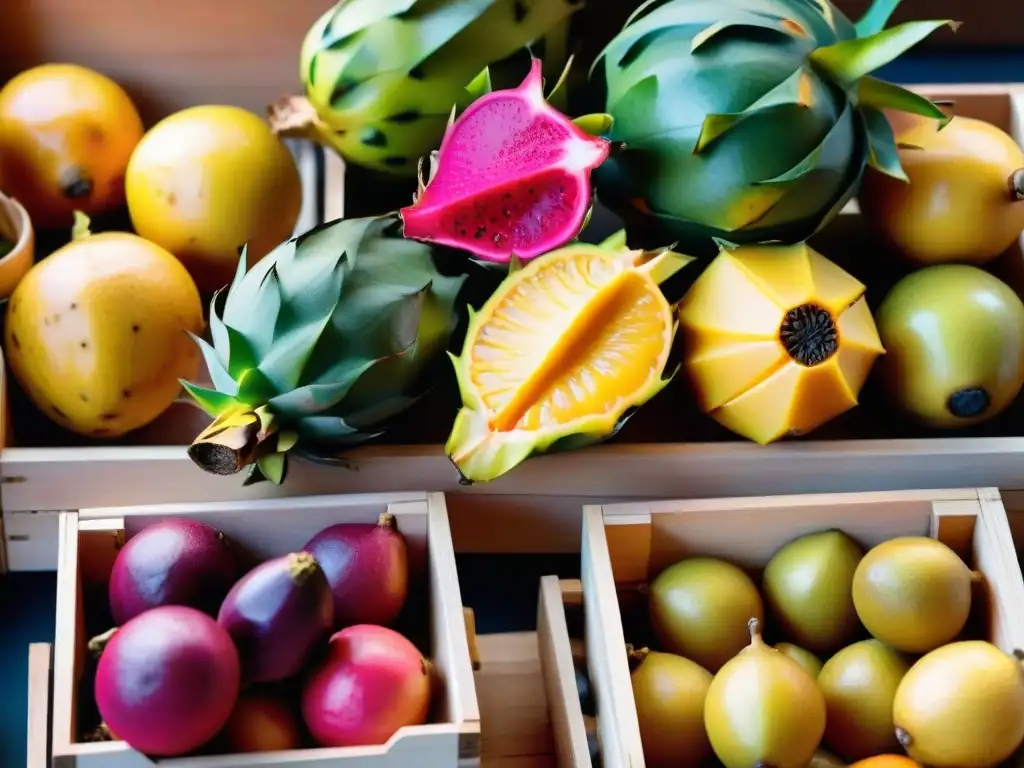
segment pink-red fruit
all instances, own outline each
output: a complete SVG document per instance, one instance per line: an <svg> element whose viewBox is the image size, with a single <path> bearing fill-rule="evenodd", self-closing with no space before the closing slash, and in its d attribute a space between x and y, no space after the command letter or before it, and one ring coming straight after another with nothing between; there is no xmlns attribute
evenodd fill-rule
<svg viewBox="0 0 1024 768"><path fill-rule="evenodd" d="M390 625L401 611L408 593L408 558L406 541L396 529L394 515L381 514L378 524L344 523L335 525L321 531L305 545L304 550L313 555L322 568L333 593L335 627L342 627L357 624Z"/></svg>
<svg viewBox="0 0 1024 768"><path fill-rule="evenodd" d="M590 136L545 101L540 60L534 60L528 76L518 88L494 91L473 102L449 128L432 163L431 177L411 206L401 210L406 237L459 248L490 262L508 263L514 254L523 262L562 246L580 233L592 204L590 173L608 157L610 145L607 140Z"/></svg>
<svg viewBox="0 0 1024 768"><path fill-rule="evenodd" d="M329 585L321 569L312 555L305 551L277 557L260 564L238 581L225 598L217 619L231 637L238 648L244 679L248 682L274 682L297 675L303 668L315 648L331 631L333 620L332 598Z"/></svg>
<svg viewBox="0 0 1024 768"><path fill-rule="evenodd" d="M182 606L163 606L143 613L116 630L102 651L95 678L95 697L100 716L111 732L143 754L156 757L180 756L194 751L212 739L223 727L235 706L240 686L240 667L237 652L228 634L209 616L195 609Z"/></svg>
<svg viewBox="0 0 1024 768"><path fill-rule="evenodd" d="M195 608L213 616L237 577L238 569L234 552L223 534L207 524L183 519L167 519L148 526L130 538L118 553L111 573L108 590L111 613L116 625L121 626L148 609L168 605L182 605Z"/></svg>
<svg viewBox="0 0 1024 768"><path fill-rule="evenodd" d="M422 724L427 720L430 704L431 680L430 665L411 642L391 629L372 625L356 625L335 633L330 640L328 657L307 681L302 698L302 713L307 727L316 742L323 747L336 747L385 744L401 727Z"/></svg>
<svg viewBox="0 0 1024 768"><path fill-rule="evenodd" d="M232 753L247 753L281 751L302 748L302 732L298 717L282 700L267 693L247 693L240 698L225 727L225 737Z"/></svg>

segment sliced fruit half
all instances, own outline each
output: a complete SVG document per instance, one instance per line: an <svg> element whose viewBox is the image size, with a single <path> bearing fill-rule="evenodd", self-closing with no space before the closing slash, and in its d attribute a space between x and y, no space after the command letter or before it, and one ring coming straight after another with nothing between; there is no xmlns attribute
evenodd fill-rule
<svg viewBox="0 0 1024 768"><path fill-rule="evenodd" d="M768 245L723 249L690 289L678 307L685 345L684 364L701 408L719 423L744 437L765 444L788 435L806 434L856 405L862 387L877 357L884 353L874 320L864 298L865 286L812 248L803 244L791 246Z"/></svg>
<svg viewBox="0 0 1024 768"><path fill-rule="evenodd" d="M652 252L626 250L621 234L600 245L574 244L548 254L511 273L483 308L472 316L462 355L454 359L463 402L445 449L467 482L487 482L504 474L535 453L581 447L614 434L628 412L653 397L669 381L664 376L676 330L673 311L658 285L693 259L667 250Z"/></svg>

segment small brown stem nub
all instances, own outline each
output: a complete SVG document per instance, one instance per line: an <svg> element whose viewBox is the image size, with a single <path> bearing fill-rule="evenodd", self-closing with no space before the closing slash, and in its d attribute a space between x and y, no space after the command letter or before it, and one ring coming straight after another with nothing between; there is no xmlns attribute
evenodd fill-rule
<svg viewBox="0 0 1024 768"><path fill-rule="evenodd" d="M631 671L635 669L646 660L650 653L649 648L645 647L637 649L631 644L626 644L626 651L627 659Z"/></svg>
<svg viewBox="0 0 1024 768"><path fill-rule="evenodd" d="M979 571L973 570L970 572L970 576L972 583L982 583L984 580L984 575Z"/></svg>
<svg viewBox="0 0 1024 768"><path fill-rule="evenodd" d="M96 657L100 656L111 639L119 629L115 627L94 637L88 641L87 650Z"/></svg>
<svg viewBox="0 0 1024 768"><path fill-rule="evenodd" d="M380 515L378 519L378 527L387 528L394 530L396 527L396 520L394 515L388 512L385 512Z"/></svg>
<svg viewBox="0 0 1024 768"><path fill-rule="evenodd" d="M1013 172L1008 179L1008 184L1011 195L1014 201L1024 201L1024 167Z"/></svg>
<svg viewBox="0 0 1024 768"><path fill-rule="evenodd" d="M433 664L430 660L425 657L421 657L421 667L424 674L428 677L434 677L435 668Z"/></svg>
<svg viewBox="0 0 1024 768"><path fill-rule="evenodd" d="M751 617L748 621L747 625L751 638L755 639L760 637L761 627L761 621L756 617Z"/></svg>
<svg viewBox="0 0 1024 768"><path fill-rule="evenodd" d="M323 130L323 124L313 106L306 97L294 95L279 99L267 107L268 121L273 132L280 137L315 139L318 133Z"/></svg>
<svg viewBox="0 0 1024 768"><path fill-rule="evenodd" d="M234 412L220 416L197 436L188 449L188 455L200 468L212 474L223 475L236 474L249 465L255 463L268 443L268 438L273 434L262 431L259 418L254 414L240 416Z"/></svg>
<svg viewBox="0 0 1024 768"><path fill-rule="evenodd" d="M289 573L293 581L300 586L304 584L320 567L313 555L307 552L298 552L287 555L288 561Z"/></svg>
<svg viewBox="0 0 1024 768"><path fill-rule="evenodd" d="M108 742L117 740L114 735L105 723L101 723L98 727L84 735L83 741L88 742Z"/></svg>

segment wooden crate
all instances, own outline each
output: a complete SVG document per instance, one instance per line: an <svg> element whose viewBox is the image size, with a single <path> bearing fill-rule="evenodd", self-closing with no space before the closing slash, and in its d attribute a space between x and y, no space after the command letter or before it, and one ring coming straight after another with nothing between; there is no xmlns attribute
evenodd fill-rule
<svg viewBox="0 0 1024 768"><path fill-rule="evenodd" d="M555 755L539 655L537 634L533 632L487 634L475 639L479 647L479 669L473 674L480 704L481 723L486 723L481 741L481 765L486 768L561 768ZM51 768L49 749L50 695L52 646L48 644L32 644L29 650L29 714L27 732L27 768ZM172 761L177 765L195 765L187 758L183 761Z"/></svg>
<svg viewBox="0 0 1024 768"><path fill-rule="evenodd" d="M1024 646L1024 585L1007 518L999 493L992 488L917 491L646 502L586 507L583 525L582 580L586 612L588 665L597 703L606 768L643 768L644 763L626 653L623 617L642 607L641 587L669 565L690 555L718 556L754 572L759 571L782 545L802 535L827 528L840 528L868 547L901 535L926 535L942 540L985 577L986 591L983 612L989 640L1009 653Z"/></svg>
<svg viewBox="0 0 1024 768"><path fill-rule="evenodd" d="M261 559L295 551L319 530L338 522L372 522L384 511L393 514L408 545L412 579L428 585L430 657L436 669L442 693L435 723L403 728L384 746L275 752L257 759L247 755L190 758L171 762L194 768L248 768L252 766L336 766L400 768L413 764L427 768L465 768L480 764L480 719L459 586L443 493L408 493L404 494L304 497L280 501L92 509L63 513L60 522L61 543L57 590L57 614L53 689L52 756L54 768L131 768L151 765L151 761L122 742L83 743L80 739L79 692L84 672L87 637L85 597L98 588L101 601L119 545L148 524L167 518L189 518L209 523Z"/></svg>
<svg viewBox="0 0 1024 768"><path fill-rule="evenodd" d="M156 422L132 436L134 444L64 446L39 442L40 423L25 414L14 433L0 422L8 446L0 454L0 479L8 566L13 570L53 570L57 562L57 512L115 504L192 503L315 494L405 491L427 488L448 492L453 534L459 551L496 552L567 551L577 549L582 504L597 499L608 501L650 498L710 498L723 496L985 486L1024 489L1024 400L1009 414L964 436L934 437L919 429L893 439L893 414L883 409L859 407L807 438L763 447L728 435L696 410L682 378L639 411L612 443L577 452L532 459L493 483L465 487L442 449L452 416L435 402L422 403L411 435L425 444L372 445L347 453L356 472L295 461L285 484L242 487L240 479L212 476L194 468L183 447L204 427L206 417L189 405L176 405ZM955 100L958 113L986 119L1024 140L1024 85L937 85L918 88L932 98ZM337 218L344 211L344 166L335 156L306 149L302 169L308 188L322 188L322 201L308 204L305 217ZM851 206L825 234L831 257L833 247L861 252L870 247L860 230L856 206ZM1002 276L1024 293L1024 261L1019 248L1013 248L997 266Z"/></svg>
<svg viewBox="0 0 1024 768"><path fill-rule="evenodd" d="M561 580L556 576L544 576L540 582L537 628L540 657L553 735L560 768L592 768L593 763L589 747L586 726L575 679L573 648L566 616L566 609L581 609L583 604L582 585L579 580Z"/></svg>

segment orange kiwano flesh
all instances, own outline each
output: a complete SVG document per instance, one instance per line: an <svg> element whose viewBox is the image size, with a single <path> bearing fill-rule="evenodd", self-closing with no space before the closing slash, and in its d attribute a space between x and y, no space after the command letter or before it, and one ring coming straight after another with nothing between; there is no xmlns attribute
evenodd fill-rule
<svg viewBox="0 0 1024 768"><path fill-rule="evenodd" d="M121 207L125 202L124 175L132 152L144 133L142 121L133 103L117 83L96 72L73 64L46 64L22 72L0 89L0 188L23 204L38 228L71 227L76 209L92 216Z"/></svg>
<svg viewBox="0 0 1024 768"><path fill-rule="evenodd" d="M864 285L806 245L788 246L752 246L722 251L693 285L678 308L686 346L685 365L701 408L724 426L749 439L765 444L788 435L808 433L853 406L876 358L884 352L875 324L864 297Z"/></svg>
<svg viewBox="0 0 1024 768"><path fill-rule="evenodd" d="M567 438L579 438L580 445L612 435L626 411L645 402L666 384L663 376L676 330L672 310L658 284L691 260L669 251L655 253L626 250L619 236L601 246L575 244L541 257L508 276L484 307L472 316L462 356L455 361L463 403L445 449L466 480L484 483L510 470L533 453L549 450Z"/></svg>
<svg viewBox="0 0 1024 768"><path fill-rule="evenodd" d="M914 760L904 755L894 754L884 754L871 757L851 764L848 768L921 768L921 766Z"/></svg>

